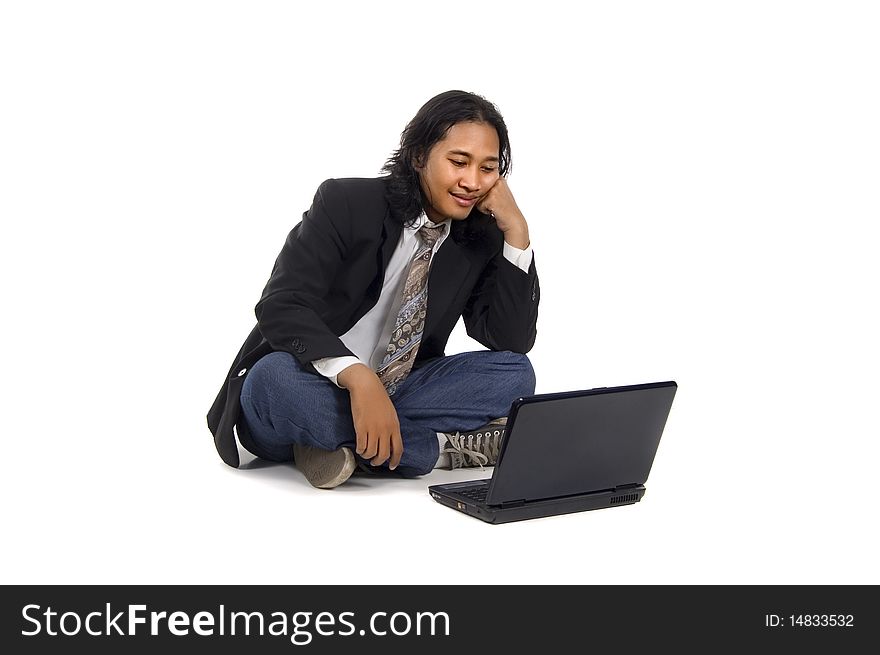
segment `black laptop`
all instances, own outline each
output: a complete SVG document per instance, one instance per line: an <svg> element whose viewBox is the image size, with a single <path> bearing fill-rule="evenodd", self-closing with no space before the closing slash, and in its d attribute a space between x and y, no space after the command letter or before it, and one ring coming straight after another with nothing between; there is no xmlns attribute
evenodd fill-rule
<svg viewBox="0 0 880 655"><path fill-rule="evenodd" d="M641 500L677 387L674 381L521 397L512 403L499 456L491 478L428 486L429 493L438 502L490 523L500 523L631 504Z"/></svg>

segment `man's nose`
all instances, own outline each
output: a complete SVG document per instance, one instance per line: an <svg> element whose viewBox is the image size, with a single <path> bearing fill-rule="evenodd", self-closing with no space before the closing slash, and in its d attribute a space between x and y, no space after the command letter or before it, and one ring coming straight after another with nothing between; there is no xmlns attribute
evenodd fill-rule
<svg viewBox="0 0 880 655"><path fill-rule="evenodd" d="M459 186L470 191L476 191L479 187L479 178L476 169L470 166L462 169L459 182Z"/></svg>

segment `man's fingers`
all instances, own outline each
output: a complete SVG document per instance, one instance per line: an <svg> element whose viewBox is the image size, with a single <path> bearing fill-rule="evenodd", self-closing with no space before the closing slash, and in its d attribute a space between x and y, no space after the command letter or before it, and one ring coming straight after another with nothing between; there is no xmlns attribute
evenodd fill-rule
<svg viewBox="0 0 880 655"><path fill-rule="evenodd" d="M387 461L390 455L391 447L391 437L385 437L379 440L379 447L376 456L371 461L372 466L378 466Z"/></svg>
<svg viewBox="0 0 880 655"><path fill-rule="evenodd" d="M377 438L372 434L368 434L367 439L367 443L365 448L361 455L364 459L371 459L375 457L377 453Z"/></svg>
<svg viewBox="0 0 880 655"><path fill-rule="evenodd" d="M356 428L356 450L357 454L362 455L365 451L367 447L367 435L365 431Z"/></svg>
<svg viewBox="0 0 880 655"><path fill-rule="evenodd" d="M389 469L394 470L399 464L404 450L402 438L398 429L392 436L392 445L391 460L389 463Z"/></svg>

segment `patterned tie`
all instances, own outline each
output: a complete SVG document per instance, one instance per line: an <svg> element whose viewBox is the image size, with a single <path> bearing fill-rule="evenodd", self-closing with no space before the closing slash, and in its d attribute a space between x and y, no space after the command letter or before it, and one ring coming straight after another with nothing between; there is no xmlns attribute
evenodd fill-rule
<svg viewBox="0 0 880 655"><path fill-rule="evenodd" d="M377 372L389 395L393 395L409 373L415 360L424 328L427 306L427 280L433 248L438 239L443 235L446 225L431 227L424 225L417 232L423 243L410 264L403 290L402 301L386 353Z"/></svg>

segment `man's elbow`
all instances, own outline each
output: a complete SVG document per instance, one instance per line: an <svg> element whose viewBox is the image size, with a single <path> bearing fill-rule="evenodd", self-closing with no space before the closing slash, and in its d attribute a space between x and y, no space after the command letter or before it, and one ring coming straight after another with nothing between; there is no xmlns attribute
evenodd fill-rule
<svg viewBox="0 0 880 655"><path fill-rule="evenodd" d="M533 348L536 340L536 330L533 329L522 334L493 334L487 331L483 338L479 338L477 335L471 334L471 336L488 348L495 351L508 351L525 355Z"/></svg>

